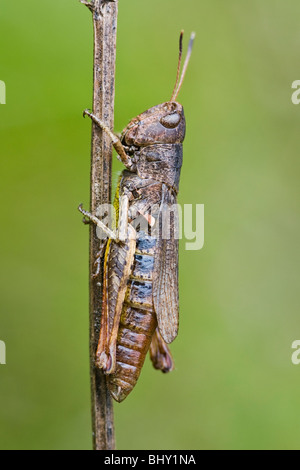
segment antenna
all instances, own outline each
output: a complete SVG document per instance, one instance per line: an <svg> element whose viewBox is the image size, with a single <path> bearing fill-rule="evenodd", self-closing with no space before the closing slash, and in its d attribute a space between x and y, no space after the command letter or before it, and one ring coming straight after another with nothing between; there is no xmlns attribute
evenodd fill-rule
<svg viewBox="0 0 300 470"><path fill-rule="evenodd" d="M173 91L172 96L170 101L173 101L176 94L176 90L179 82L180 72L181 62L182 58L183 40L184 30L182 30L180 34L179 45L179 57L177 69L177 73L175 85Z"/></svg>
<svg viewBox="0 0 300 470"><path fill-rule="evenodd" d="M171 101L176 101L177 98L183 83L188 66L190 59L192 51L194 41L195 37L194 31L191 35L188 47L188 50L181 76L178 86L177 87L178 79L176 81L175 88L172 96ZM181 48L182 46L182 38L183 32L181 32L181 37L180 35L181 41ZM179 68L181 64L181 53L180 55ZM179 70L178 68L177 77L179 76Z"/></svg>

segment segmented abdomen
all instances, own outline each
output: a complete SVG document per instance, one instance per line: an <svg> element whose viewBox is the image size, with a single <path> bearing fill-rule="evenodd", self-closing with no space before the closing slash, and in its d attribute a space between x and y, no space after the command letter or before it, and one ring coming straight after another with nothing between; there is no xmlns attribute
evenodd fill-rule
<svg viewBox="0 0 300 470"><path fill-rule="evenodd" d="M147 353L151 343L152 337L157 325L156 317L153 306L152 287L152 277L154 264L155 238L140 233L138 238L135 256L131 275L128 281L126 295L122 310L120 325L118 335L116 359L117 363L115 373L107 377L109 388L114 398L119 402L125 399L135 385L139 377Z"/></svg>

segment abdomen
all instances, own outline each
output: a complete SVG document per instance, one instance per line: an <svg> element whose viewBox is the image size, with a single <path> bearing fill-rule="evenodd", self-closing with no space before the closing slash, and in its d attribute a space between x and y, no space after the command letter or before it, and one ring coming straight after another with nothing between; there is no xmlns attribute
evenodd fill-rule
<svg viewBox="0 0 300 470"><path fill-rule="evenodd" d="M152 287L152 280L154 261L154 255L156 242L155 238L147 236L143 233L139 233L132 272L127 285L127 290L122 312L118 336L116 359L117 362L115 374L108 376L108 386L114 398L119 402L124 400L134 387L138 379L148 351L150 346L153 334L157 326L157 321L153 306Z"/></svg>

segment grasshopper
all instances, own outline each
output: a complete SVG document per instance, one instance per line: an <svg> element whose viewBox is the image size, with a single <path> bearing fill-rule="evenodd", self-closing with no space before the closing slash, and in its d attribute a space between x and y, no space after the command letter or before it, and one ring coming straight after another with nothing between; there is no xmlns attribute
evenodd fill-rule
<svg viewBox="0 0 300 470"><path fill-rule="evenodd" d="M175 236L177 216L176 211L171 218L169 237L163 237L159 229L162 225L166 207L176 208L186 126L183 106L176 101L183 82L190 58L195 34L191 35L187 55L181 74L183 30L180 35L179 48L179 56L175 86L170 100L149 109L131 120L119 138L100 120L87 110L83 114L89 116L102 130L108 134L120 160L126 168L119 179L114 205L117 209L117 227L114 231L109 228L98 218L83 209L82 204L79 208L87 223L94 223L104 231L108 238L105 248L99 255L99 268L96 275L100 272L100 263L103 270L103 294L100 336L96 356L96 364L107 376L107 381L110 392L114 399L119 402L123 401L133 389L138 379L148 351L155 368L165 373L170 371L175 367L168 345L176 338L178 331L179 305L178 282L178 240ZM143 217L149 230L133 224L137 213ZM152 207L158 207L155 217L148 214Z"/></svg>

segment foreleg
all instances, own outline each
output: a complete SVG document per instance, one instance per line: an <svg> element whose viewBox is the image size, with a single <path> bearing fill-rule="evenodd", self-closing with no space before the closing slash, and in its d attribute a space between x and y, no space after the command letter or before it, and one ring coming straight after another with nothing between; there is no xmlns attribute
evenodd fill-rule
<svg viewBox="0 0 300 470"><path fill-rule="evenodd" d="M85 116L89 116L95 124L101 128L110 138L114 148L119 156L122 163L129 169L131 169L134 165L130 158L126 153L124 148L123 145L118 137L108 128L106 124L94 115L87 110L85 110L83 114Z"/></svg>

